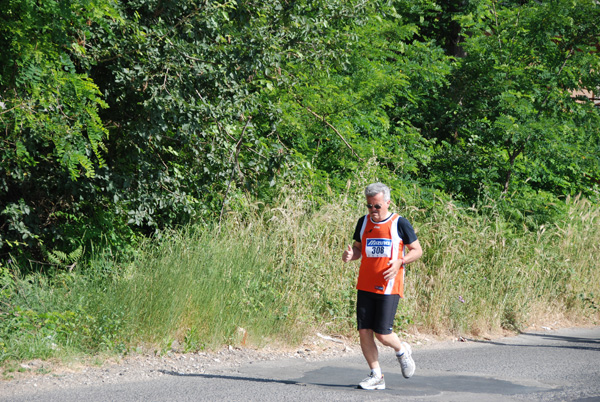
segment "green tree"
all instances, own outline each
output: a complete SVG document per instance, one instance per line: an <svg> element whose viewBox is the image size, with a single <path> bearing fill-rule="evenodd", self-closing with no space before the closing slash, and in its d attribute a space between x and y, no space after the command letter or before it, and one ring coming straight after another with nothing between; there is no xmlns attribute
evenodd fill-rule
<svg viewBox="0 0 600 402"><path fill-rule="evenodd" d="M248 200L270 201L287 182L311 188L316 201L329 192L344 191L347 181L375 158L379 177L399 189L410 182L452 193L455 197L471 204L484 194L510 203L537 199L539 211L558 196L577 193L595 194L598 178L598 110L585 100L572 98L573 91L598 87L598 5L593 1L541 3L482 0L443 2L428 0L362 1L320 0L282 1L106 0L73 2L12 0L0 12L0 44L8 50L0 55L0 127L5 134L0 141L0 246L3 252L69 253L97 242L124 248L139 234L148 235L198 219L219 220L230 210L249 210Z"/></svg>
<svg viewBox="0 0 600 402"><path fill-rule="evenodd" d="M418 132L403 127L409 123L406 117L391 125L386 111L395 109L397 98L409 99L407 70L426 69L417 62L411 65L403 53L415 32L414 25L406 24L388 2L307 1L293 2L212 2L200 5L193 1L161 2L138 1L124 4L125 23L111 28L118 35L115 44L101 43L96 47L103 50L92 78L107 96L110 107L102 113L104 120L111 123L111 135L108 144L112 179L119 190L119 205L129 216L129 222L150 233L159 228L201 217L213 219L235 205L242 191L267 201L276 191L278 181L287 177L318 187L330 178L341 183L375 152L381 154L382 162L399 169L395 157L399 147L410 147L401 141L402 135L418 143ZM435 54L424 46L409 52L414 56L421 52ZM414 171L415 161L404 158L411 167Z"/></svg>
<svg viewBox="0 0 600 402"><path fill-rule="evenodd" d="M593 1L520 2L516 5L481 0L476 11L458 18L464 30L470 32L464 44L467 55L457 61L451 85L443 98L444 112L438 116L435 129L428 132L439 141L432 173L432 181L470 202L476 200L483 190L495 198L501 197L510 200L513 194L518 198L540 196L545 203L554 197L582 193L592 195L597 190L600 168L597 156L600 144L600 126L599 111L588 99L574 96L575 92L584 89L595 91L600 85L600 58L597 51L600 35L596 25L600 15L600 6ZM531 201L530 208L535 209L535 202Z"/></svg>
<svg viewBox="0 0 600 402"><path fill-rule="evenodd" d="M53 232L53 221L61 219L60 213L74 213L72 205L77 204L75 188L83 188L74 181L93 178L98 170L105 165L105 143L108 133L99 116L99 110L106 107L98 88L87 73L95 61L88 55L91 32L94 25L104 24L107 18L116 18L113 4L108 0L64 2L60 1L9 0L4 2L0 10L0 128L2 134L0 141L0 248L14 252L25 249L24 245L39 246L46 237L61 234Z"/></svg>

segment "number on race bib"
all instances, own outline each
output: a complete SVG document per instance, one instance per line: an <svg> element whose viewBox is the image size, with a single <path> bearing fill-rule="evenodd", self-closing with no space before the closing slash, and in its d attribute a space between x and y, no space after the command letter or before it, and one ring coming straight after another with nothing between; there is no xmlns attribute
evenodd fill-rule
<svg viewBox="0 0 600 402"><path fill-rule="evenodd" d="M374 239L367 239L366 247L366 251L367 257L376 258L388 257L389 258L391 257L392 249L392 241L389 239L381 239L376 238Z"/></svg>
<svg viewBox="0 0 600 402"><path fill-rule="evenodd" d="M384 247L380 246L377 246L372 248L372 254L375 255L380 255L384 253Z"/></svg>

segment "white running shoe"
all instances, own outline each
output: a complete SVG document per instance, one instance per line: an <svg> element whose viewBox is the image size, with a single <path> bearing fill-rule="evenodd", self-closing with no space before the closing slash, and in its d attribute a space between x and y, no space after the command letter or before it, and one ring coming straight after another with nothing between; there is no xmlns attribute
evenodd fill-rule
<svg viewBox="0 0 600 402"><path fill-rule="evenodd" d="M367 390L381 390L385 389L385 383L383 373L381 377L377 377L373 375L373 373L370 374L370 375L359 383L358 387Z"/></svg>
<svg viewBox="0 0 600 402"><path fill-rule="evenodd" d="M397 355L398 361L401 367L402 373L405 378L409 378L412 377L415 371L416 367L415 363L412 357L412 351L411 346L407 343L402 341L402 345L405 352L401 355Z"/></svg>

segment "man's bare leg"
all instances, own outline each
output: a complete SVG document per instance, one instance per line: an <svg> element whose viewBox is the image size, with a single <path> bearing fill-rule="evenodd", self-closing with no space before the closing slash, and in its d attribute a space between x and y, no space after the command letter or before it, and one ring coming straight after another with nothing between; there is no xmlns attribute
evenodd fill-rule
<svg viewBox="0 0 600 402"><path fill-rule="evenodd" d="M379 368L378 355L378 349L374 338L374 334L373 330L369 329L360 329L359 331L360 343L363 354L368 364L371 369Z"/></svg>

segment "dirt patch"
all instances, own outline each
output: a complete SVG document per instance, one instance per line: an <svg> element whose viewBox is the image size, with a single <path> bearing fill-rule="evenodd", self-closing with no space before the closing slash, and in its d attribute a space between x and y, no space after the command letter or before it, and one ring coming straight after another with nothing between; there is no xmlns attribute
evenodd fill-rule
<svg viewBox="0 0 600 402"><path fill-rule="evenodd" d="M40 390L99 385L110 383L136 381L163 376L168 373L194 374L218 371L221 368L229 368L254 362L293 358L311 361L323 360L353 354L362 354L356 339L316 333L294 348L277 345L260 348L227 346L216 352L179 353L173 350L161 355L150 353L140 353L117 357L95 356L70 361L44 360L36 360L5 364L3 368L3 378L0 383L0 397L22 392L33 387ZM440 337L417 334L402 333L398 334L417 348L437 342Z"/></svg>

